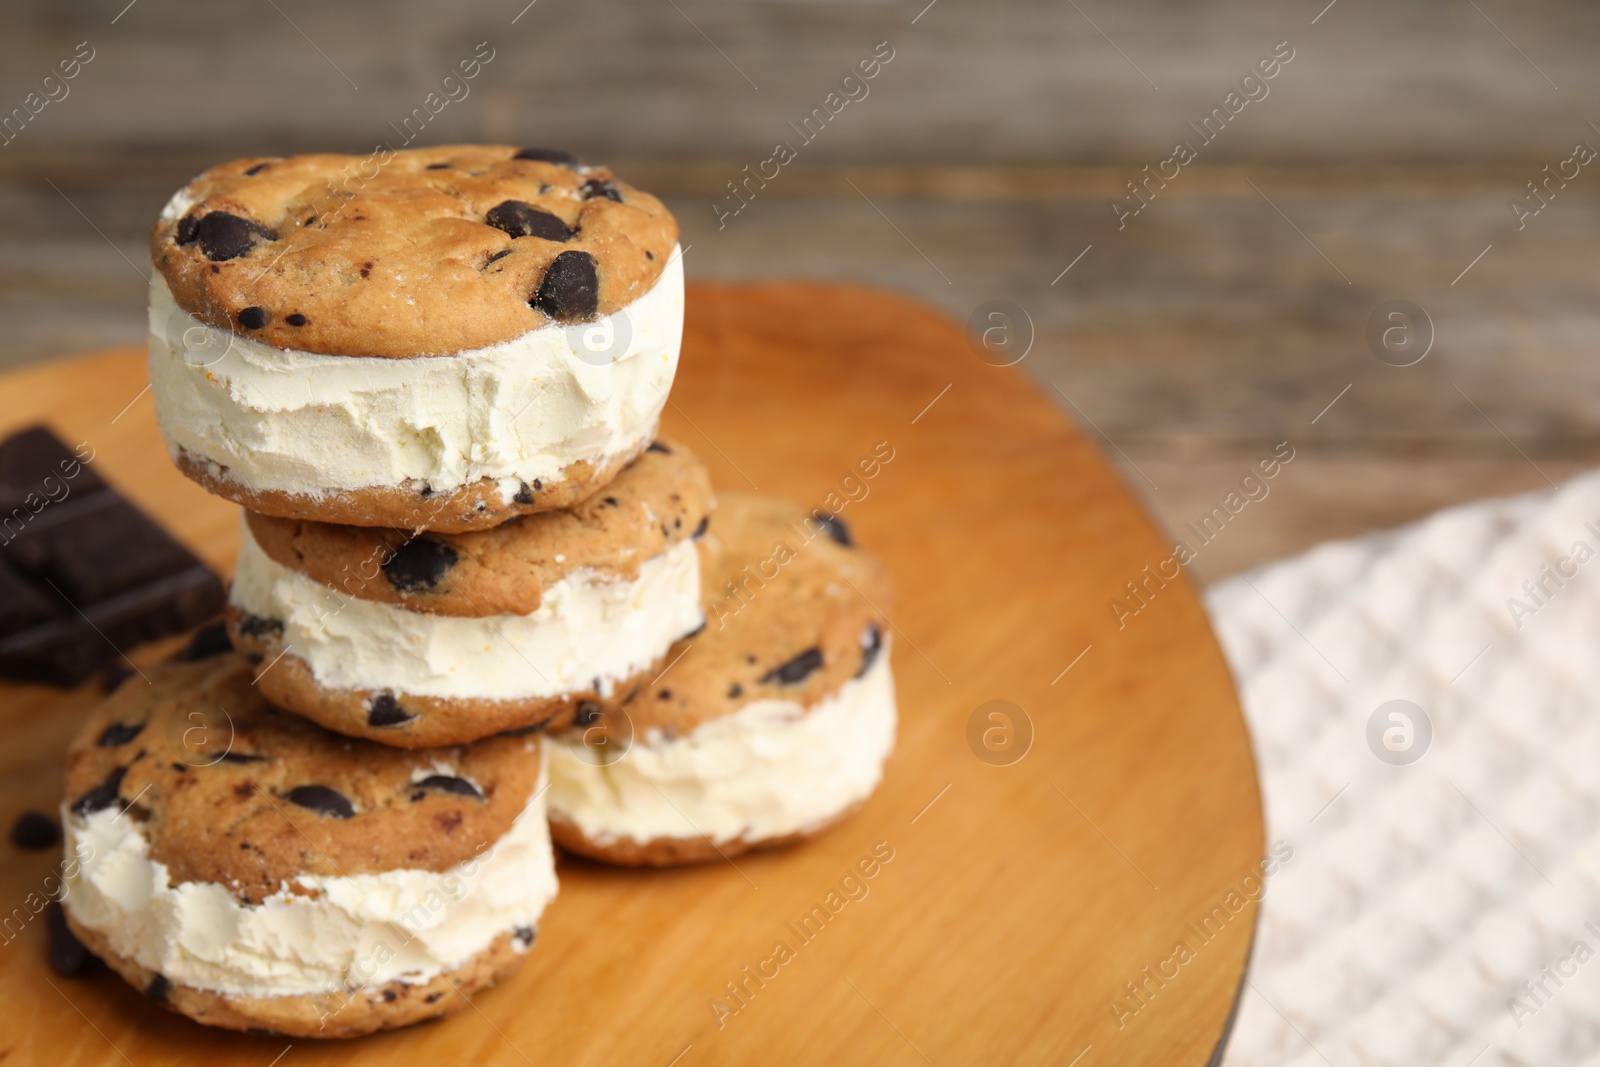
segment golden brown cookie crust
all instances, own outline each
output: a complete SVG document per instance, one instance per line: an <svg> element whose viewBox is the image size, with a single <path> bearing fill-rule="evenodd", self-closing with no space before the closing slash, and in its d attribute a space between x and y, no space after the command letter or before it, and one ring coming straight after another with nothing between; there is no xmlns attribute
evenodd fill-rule
<svg viewBox="0 0 1600 1067"><path fill-rule="evenodd" d="M797 505L772 498L742 493L723 493L703 544L702 589L707 619L705 629L676 643L664 658L673 668L638 689L619 686L611 698L600 700L601 722L590 724L606 732L630 729L636 737L654 729L675 737L760 699L779 699L810 707L835 693L880 656L893 598L892 583L880 562L856 546L841 544L834 535L848 537L838 519L821 524ZM552 723L551 733L561 732L567 724Z"/></svg>
<svg viewBox="0 0 1600 1067"><path fill-rule="evenodd" d="M641 867L674 867L729 859L748 852L785 847L820 835L855 814L864 804L857 802L825 821L809 829L771 837L751 839L742 837L719 844L704 836L689 838L661 837L642 842L626 836L602 843L590 839L574 822L555 816L550 817L551 839L565 851L616 866Z"/></svg>
<svg viewBox="0 0 1600 1067"><path fill-rule="evenodd" d="M422 749L450 745L463 745L511 732L519 736L565 727L581 715L591 717L616 697L604 698L592 688L555 696L512 700L445 698L362 689L324 688L302 657L283 649L281 635L230 604L225 616L233 646L256 661L257 686L269 700L337 733L367 739L385 746L406 749ZM620 692L637 691L666 664L662 659L633 678L616 683ZM389 725L375 724L375 709L382 698L392 701L399 721Z"/></svg>
<svg viewBox="0 0 1600 1067"><path fill-rule="evenodd" d="M275 997L234 996L170 983L161 999L164 1006L204 1025L300 1038L350 1038L442 1017L467 1006L470 997L514 973L528 952L518 947L509 931L454 971L442 973L425 983L415 984L394 981L349 992ZM103 935L76 922L68 911L67 923L77 938L137 990L150 990L157 973L113 952Z"/></svg>
<svg viewBox="0 0 1600 1067"><path fill-rule="evenodd" d="M333 734L269 704L246 657L231 652L196 663L167 663L145 670L150 684L125 684L88 714L67 753L67 803L83 813L116 805L141 823L153 859L168 865L174 885L188 880L226 884L245 902L258 903L300 875L343 876L407 868L442 872L477 855L505 834L527 805L541 772L537 737L492 738L477 745L416 753ZM354 811L347 818L331 814L325 792L302 793L308 786L335 791ZM416 779L434 774L457 780L420 786ZM476 788L478 797L449 789L463 781Z"/></svg>
<svg viewBox="0 0 1600 1067"><path fill-rule="evenodd" d="M587 253L596 265L599 316L613 314L652 289L677 243L678 225L658 199L616 180L608 169L517 159L514 146L452 145L360 156L336 154L246 158L215 166L188 183L181 195L193 205L176 218L160 218L150 234L151 257L181 307L210 325L275 346L322 354L397 358L451 354L502 343L552 323L552 317L530 304L556 257L565 252ZM224 212L265 228L245 253L214 260L193 233L200 220L213 212ZM510 234L486 221L494 207L513 200L557 217L576 232L566 241ZM253 329L239 317L247 309L260 309L267 319Z"/></svg>
<svg viewBox="0 0 1600 1067"><path fill-rule="evenodd" d="M226 466L192 455L180 446L175 461L180 471L212 493L258 514L357 526L458 533L489 529L520 516L570 507L599 491L646 448L653 431L636 448L597 464L583 459L566 467L558 480L527 486L511 500L504 500L497 480L484 479L443 494L409 482L400 485L329 491L315 496L274 490L250 490L228 477Z"/></svg>
<svg viewBox="0 0 1600 1067"><path fill-rule="evenodd" d="M708 472L699 459L677 442L657 441L600 490L569 508L516 518L490 529L462 534L415 535L411 530L352 526L252 514L246 516L251 533L268 558L346 595L437 615L480 617L502 614L530 615L539 608L546 588L577 571L591 571L608 580L634 580L642 562L701 532L714 504Z"/></svg>

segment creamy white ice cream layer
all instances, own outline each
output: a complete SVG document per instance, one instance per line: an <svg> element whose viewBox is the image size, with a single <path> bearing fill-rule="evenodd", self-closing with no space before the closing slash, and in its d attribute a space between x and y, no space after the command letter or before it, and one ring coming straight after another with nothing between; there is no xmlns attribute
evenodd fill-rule
<svg viewBox="0 0 1600 1067"><path fill-rule="evenodd" d="M632 304L596 322L565 327L553 324L497 345L452 355L396 358L334 356L277 348L206 325L179 308L159 271L152 278L149 301L149 370L157 420L170 450L227 467L226 477L248 490L307 494L393 486L412 479L442 494L485 479L497 480L506 501L526 482L556 482L564 469L577 461L600 462L639 450L654 432L678 363L684 307L681 256L676 249L655 285Z"/></svg>
<svg viewBox="0 0 1600 1067"><path fill-rule="evenodd" d="M537 611L527 615L501 614L478 618L432 615L389 604L351 598L268 558L244 523L241 547L230 592L230 602L250 614L284 622L283 642L308 665L318 683L330 689L371 689L445 698L507 700L557 696L590 686L598 677L604 689L649 667L677 640L702 625L698 549L692 541L681 541L641 564L635 580L613 580L588 570L575 572L546 588Z"/></svg>
<svg viewBox="0 0 1600 1067"><path fill-rule="evenodd" d="M757 840L813 829L869 795L876 787L895 740L896 706L887 646L870 670L809 710L791 701L759 700L673 740L640 736L622 757L606 766L598 765L578 737L548 740L551 815L575 824L590 840L603 845L625 837L641 843L660 838L708 837L718 844L742 837Z"/></svg>
<svg viewBox="0 0 1600 1067"><path fill-rule="evenodd" d="M65 905L76 921L105 935L112 951L185 986L232 995L267 997L348 991L398 980L415 984L460 967L504 933L535 926L557 887L543 791L538 791L504 836L474 857L444 872L404 869L339 877L301 875L293 881L310 895L284 888L257 905L243 904L225 884L195 882L172 884L168 866L150 857L148 841L135 818L115 806L82 817L62 807L68 854L78 856L76 875L68 878Z"/></svg>

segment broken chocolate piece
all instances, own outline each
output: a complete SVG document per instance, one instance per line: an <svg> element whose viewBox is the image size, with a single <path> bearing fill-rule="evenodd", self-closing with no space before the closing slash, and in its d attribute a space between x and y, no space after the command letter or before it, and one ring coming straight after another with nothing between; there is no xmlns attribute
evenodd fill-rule
<svg viewBox="0 0 1600 1067"><path fill-rule="evenodd" d="M823 658L820 648L814 647L807 650L763 676L761 681L765 683L775 683L785 685L792 685L801 683L811 674L823 666Z"/></svg>

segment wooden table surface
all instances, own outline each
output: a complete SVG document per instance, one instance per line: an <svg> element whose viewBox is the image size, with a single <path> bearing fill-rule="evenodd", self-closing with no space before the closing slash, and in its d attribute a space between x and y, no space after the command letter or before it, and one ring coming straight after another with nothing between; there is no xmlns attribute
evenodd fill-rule
<svg viewBox="0 0 1600 1067"><path fill-rule="evenodd" d="M563 860L561 893L522 972L442 1023L337 1045L210 1031L157 1009L109 974L77 982L53 976L43 964L44 924L34 920L0 947L0 1061L30 1064L548 1063L578 1064L877 1063L1205 1064L1214 1052L1239 988L1257 911L1250 903L1203 943L1193 928L1247 882L1263 852L1263 825L1252 756L1229 675L1191 584L1175 580L1120 630L1106 602L1168 548L1117 474L1023 374L978 361L958 325L902 298L848 286L776 284L692 286L683 362L665 428L697 446L721 486L774 492L821 507L881 441L895 454L841 511L861 541L884 557L900 588L894 654L903 721L882 788L857 817L802 847L689 870L638 873ZM140 353L126 350L25 369L0 378L0 432L46 420L69 442L88 441L104 474L220 570L231 570L238 513L176 474L157 439ZM96 693L93 684L72 692L0 686L0 819L59 803L63 745ZM893 857L812 942L799 944L787 928L873 849ZM709 1004L783 939L795 957L719 1027ZM45 882L53 857L5 847L0 896L8 912ZM1126 986L1169 959L1180 940L1194 948L1175 976L1130 1002ZM1010 701L1009 722L988 719L990 701Z"/></svg>

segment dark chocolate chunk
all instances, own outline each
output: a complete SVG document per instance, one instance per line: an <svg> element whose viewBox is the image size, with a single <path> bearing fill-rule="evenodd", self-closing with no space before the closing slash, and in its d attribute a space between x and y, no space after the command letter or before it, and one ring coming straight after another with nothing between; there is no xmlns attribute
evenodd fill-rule
<svg viewBox="0 0 1600 1067"><path fill-rule="evenodd" d="M23 811L15 820L10 831L10 842L17 848L30 851L37 851L52 847L60 841L60 829L54 819L40 812L34 811Z"/></svg>
<svg viewBox="0 0 1600 1067"><path fill-rule="evenodd" d="M448 544L423 537L416 537L399 547L380 567L390 583L396 590L407 593L432 593L438 591L439 583L459 558L457 551Z"/></svg>
<svg viewBox="0 0 1600 1067"><path fill-rule="evenodd" d="M788 685L799 684L823 665L823 658L820 648L814 647L803 652L789 661L774 669L761 678L761 682Z"/></svg>
<svg viewBox="0 0 1600 1067"><path fill-rule="evenodd" d="M514 938L522 947L526 948L532 945L537 935L537 929L530 927L520 926L513 929L513 934Z"/></svg>
<svg viewBox="0 0 1600 1067"><path fill-rule="evenodd" d="M490 209L486 215L486 223L515 238L532 236L554 241L564 242L570 239L574 231L559 217L520 200L507 200Z"/></svg>
<svg viewBox="0 0 1600 1067"><path fill-rule="evenodd" d="M648 446L646 451L653 452L657 452L667 454L672 454L672 449L665 445L659 441L654 441Z"/></svg>
<svg viewBox="0 0 1600 1067"><path fill-rule="evenodd" d="M855 676L859 678L865 674L876 661L881 653L883 643L881 631L875 623L869 623L861 638L862 656L862 663Z"/></svg>
<svg viewBox="0 0 1600 1067"><path fill-rule="evenodd" d="M327 816L342 819L354 817L355 810L349 799L330 787L319 785L305 785L296 787L285 794L285 799L297 805Z"/></svg>
<svg viewBox="0 0 1600 1067"><path fill-rule="evenodd" d="M405 711L391 693L381 693L372 699L368 711L368 726L383 727L401 725L417 717Z"/></svg>
<svg viewBox="0 0 1600 1067"><path fill-rule="evenodd" d="M99 736L97 743L99 747L118 747L136 738L144 729L145 723L128 723L114 722L106 727Z"/></svg>
<svg viewBox="0 0 1600 1067"><path fill-rule="evenodd" d="M270 320L270 314L265 308L258 306L250 306L239 311L236 316L236 321L244 328L254 330L263 328Z"/></svg>
<svg viewBox="0 0 1600 1067"><path fill-rule="evenodd" d="M516 160L529 160L546 162L569 166L577 166L580 162L579 156L567 150L549 147L528 147L520 150L511 157Z"/></svg>
<svg viewBox="0 0 1600 1067"><path fill-rule="evenodd" d="M557 321L562 323L590 320L596 315L599 303L599 285L595 260L588 252L574 251L561 252L551 264L529 304Z"/></svg>
<svg viewBox="0 0 1600 1067"><path fill-rule="evenodd" d="M100 961L88 951L68 927L60 901L52 900L46 907L47 947L47 960L50 967L58 976L69 978L82 977L98 969Z"/></svg>
<svg viewBox="0 0 1600 1067"><path fill-rule="evenodd" d="M109 663L123 663L119 650L192 627L221 611L226 598L220 581L184 547L105 484L94 470L44 428L33 428L0 443L0 631L0 676L71 686Z"/></svg>
<svg viewBox="0 0 1600 1067"><path fill-rule="evenodd" d="M609 495L603 498L603 504L614 507L619 506L619 500L614 496L609 496Z"/></svg>
<svg viewBox="0 0 1600 1067"><path fill-rule="evenodd" d="M699 523L691 536L692 539L697 540L704 536L708 529L709 525L709 516L704 516Z"/></svg>
<svg viewBox="0 0 1600 1067"><path fill-rule="evenodd" d="M198 213L192 211L179 219L175 229L175 238L177 245L186 246L197 240L200 217Z"/></svg>
<svg viewBox="0 0 1600 1067"><path fill-rule="evenodd" d="M471 782L461 777L435 774L422 779L414 784L418 789L429 790L482 799L484 794Z"/></svg>
<svg viewBox="0 0 1600 1067"><path fill-rule="evenodd" d="M623 202L623 198L617 187L610 180L592 178L585 181L580 188L580 196L586 200L601 197L617 202Z"/></svg>
<svg viewBox="0 0 1600 1067"><path fill-rule="evenodd" d="M263 162L252 166L243 172L245 176L254 176L267 169L271 164L267 162Z"/></svg>
<svg viewBox="0 0 1600 1067"><path fill-rule="evenodd" d="M511 254L513 249L507 248L496 252L487 257L484 263L484 268Z"/></svg>
<svg viewBox="0 0 1600 1067"><path fill-rule="evenodd" d="M816 509L813 513L813 518L817 525L841 546L852 547L854 543L848 529L843 520L828 512Z"/></svg>
<svg viewBox="0 0 1600 1067"><path fill-rule="evenodd" d="M223 211L212 211L200 219L196 231L196 239L207 258L215 262L226 261L246 254L261 240L275 240L276 236L271 230L257 222Z"/></svg>
<svg viewBox="0 0 1600 1067"><path fill-rule="evenodd" d="M528 505L534 503L534 489L526 482L522 482L517 492L513 497L513 502L517 504Z"/></svg>
<svg viewBox="0 0 1600 1067"><path fill-rule="evenodd" d="M145 988L144 993L148 999L159 1003L166 1000L171 988L171 982L163 975L156 973Z"/></svg>
<svg viewBox="0 0 1600 1067"><path fill-rule="evenodd" d="M84 816L113 806L118 802L121 783L126 773L126 768L117 767L103 781L79 797L72 805L71 809L74 814Z"/></svg>
<svg viewBox="0 0 1600 1067"><path fill-rule="evenodd" d="M245 613L237 624L241 635L256 637L281 636L284 629L284 623L280 620L271 619L253 614Z"/></svg>
<svg viewBox="0 0 1600 1067"><path fill-rule="evenodd" d="M230 651L232 647L225 623L218 621L201 628L194 635L178 657L182 662L194 662L212 658Z"/></svg>
<svg viewBox="0 0 1600 1067"><path fill-rule="evenodd" d="M285 321L289 326L300 327L305 326L309 321L307 317L300 313L293 313L285 316Z"/></svg>

